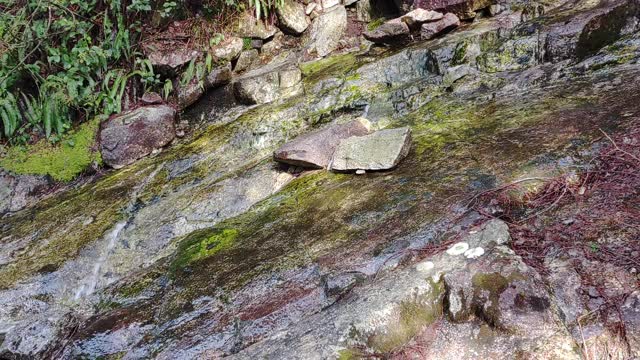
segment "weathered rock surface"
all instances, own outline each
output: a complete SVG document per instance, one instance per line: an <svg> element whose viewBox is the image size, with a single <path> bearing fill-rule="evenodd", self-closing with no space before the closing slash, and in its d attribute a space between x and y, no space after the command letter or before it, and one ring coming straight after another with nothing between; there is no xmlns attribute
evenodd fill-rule
<svg viewBox="0 0 640 360"><path fill-rule="evenodd" d="M344 6L334 6L313 20L309 29L305 35L306 37L304 41L307 52L322 57L327 55L337 48L347 26L347 13Z"/></svg>
<svg viewBox="0 0 640 360"><path fill-rule="evenodd" d="M386 129L377 131L372 134L363 136L353 137L342 140L336 149L329 166L331 170L340 171L371 170L387 170L396 167L401 160L408 154L411 144L411 132L409 128L399 128L397 129Z"/></svg>
<svg viewBox="0 0 640 360"><path fill-rule="evenodd" d="M175 138L175 127L174 123L176 112L172 107L164 105L142 107L116 116L103 123L99 136L101 152L103 161L111 167L118 168L128 165L149 154L155 149L165 146Z"/></svg>
<svg viewBox="0 0 640 360"><path fill-rule="evenodd" d="M274 152L274 160L293 165L311 168L327 168L334 152L341 140L347 138L354 136L362 136L370 133L370 123L365 118L361 118L349 122L345 124L332 124L323 129L300 136L282 146Z"/></svg>
<svg viewBox="0 0 640 360"><path fill-rule="evenodd" d="M456 27L460 25L460 20L455 14L451 13L446 13L442 19L434 22L426 23L421 26L421 35L423 39L431 39L435 37L442 32L449 29Z"/></svg>
<svg viewBox="0 0 640 360"><path fill-rule="evenodd" d="M407 24L403 22L386 22L378 27L372 31L367 31L362 34L366 39L375 43L396 43L406 41L408 40L408 36L410 32L409 28Z"/></svg>
<svg viewBox="0 0 640 360"><path fill-rule="evenodd" d="M234 94L238 101L247 104L262 104L271 102L277 99L286 98L300 94L304 91L301 80L302 78L300 69L293 65L286 64L282 65L276 65L249 72L234 80L233 88Z"/></svg>
<svg viewBox="0 0 640 360"><path fill-rule="evenodd" d="M283 6L275 8L279 23L283 31L295 35L300 35L306 30L309 25L309 21L306 16L304 6L300 3L294 0L284 0Z"/></svg>
<svg viewBox="0 0 640 360"><path fill-rule="evenodd" d="M214 69L209 73L205 79L204 83L206 88L208 89L228 84L230 81L231 83L232 75L231 65L232 64L228 63L224 65Z"/></svg>
<svg viewBox="0 0 640 360"><path fill-rule="evenodd" d="M441 13L436 11L418 8L411 11L402 16L401 20L408 25L410 29L415 30L419 29L422 24L439 20L440 20L445 16Z"/></svg>

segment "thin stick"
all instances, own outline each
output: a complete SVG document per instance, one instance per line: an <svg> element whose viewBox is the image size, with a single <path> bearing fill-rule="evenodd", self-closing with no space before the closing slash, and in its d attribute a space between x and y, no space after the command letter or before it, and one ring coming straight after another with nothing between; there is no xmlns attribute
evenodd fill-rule
<svg viewBox="0 0 640 360"><path fill-rule="evenodd" d="M615 148L617 150L621 152L626 155L630 156L631 157L637 161L640 162L640 158L639 158L632 154L620 148L610 136L600 128L599 129L612 144Z"/></svg>

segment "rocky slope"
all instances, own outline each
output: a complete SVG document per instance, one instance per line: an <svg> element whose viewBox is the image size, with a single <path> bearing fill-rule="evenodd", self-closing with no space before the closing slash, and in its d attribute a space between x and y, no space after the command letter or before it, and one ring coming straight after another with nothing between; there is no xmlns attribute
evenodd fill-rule
<svg viewBox="0 0 640 360"><path fill-rule="evenodd" d="M572 1L562 4L500 4L509 10L492 17L480 17L434 39L334 55L318 61L299 63L296 56L279 58L234 80L228 87L210 92L185 115L201 126L174 145L88 183L67 189L0 220L0 358L49 358L178 359L231 357L240 358L358 358L367 356L397 358L582 358L592 340L624 358L640 356L639 344L629 340L640 332L637 301L625 301L620 318L627 332L611 333L601 319L591 319L589 331L574 331L589 311L575 294L581 285L552 286L572 279L557 266L547 273L531 266L513 248L509 225L469 206L478 193L516 181L529 191L538 180L574 172L589 163L601 143L602 132L622 134L640 121L637 99L640 88L640 5L634 0ZM412 139L409 155L392 171L361 174L308 171L272 162L272 152L288 140L334 123L346 123L361 116L367 118L374 129L410 127ZM463 18L492 5L473 1L457 13ZM218 106L222 95L241 102ZM318 39L318 54L327 41ZM292 32L303 27L291 22Z"/></svg>

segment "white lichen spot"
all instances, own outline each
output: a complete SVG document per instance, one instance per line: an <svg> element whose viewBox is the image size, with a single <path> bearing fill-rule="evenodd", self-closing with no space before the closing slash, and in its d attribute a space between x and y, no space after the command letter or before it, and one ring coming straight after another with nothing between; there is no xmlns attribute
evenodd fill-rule
<svg viewBox="0 0 640 360"><path fill-rule="evenodd" d="M480 247L475 247L477 248L470 249L464 252L464 256L469 259L475 259L483 255L485 251L484 250L484 249Z"/></svg>
<svg viewBox="0 0 640 360"><path fill-rule="evenodd" d="M464 254L469 248L469 247L468 243L464 242L459 242L454 245L446 251L447 254L455 256L458 255Z"/></svg>
<svg viewBox="0 0 640 360"><path fill-rule="evenodd" d="M420 272L428 272L434 268L434 263L430 261L425 261L418 263L416 266L416 270Z"/></svg>

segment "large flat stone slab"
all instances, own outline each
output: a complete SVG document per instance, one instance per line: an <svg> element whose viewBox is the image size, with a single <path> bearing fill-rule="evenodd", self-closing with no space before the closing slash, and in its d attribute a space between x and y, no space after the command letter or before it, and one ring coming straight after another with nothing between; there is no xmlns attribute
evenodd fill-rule
<svg viewBox="0 0 640 360"><path fill-rule="evenodd" d="M394 168L409 152L411 140L410 130L407 126L402 128L381 130L369 135L349 138L342 140L336 149L330 164L330 169L336 171L375 170L386 170Z"/></svg>
<svg viewBox="0 0 640 360"><path fill-rule="evenodd" d="M327 168L334 152L341 140L350 137L367 135L370 131L370 122L362 117L344 124L337 124L331 125L323 129L300 136L285 144L274 152L274 160L293 165L311 168Z"/></svg>

